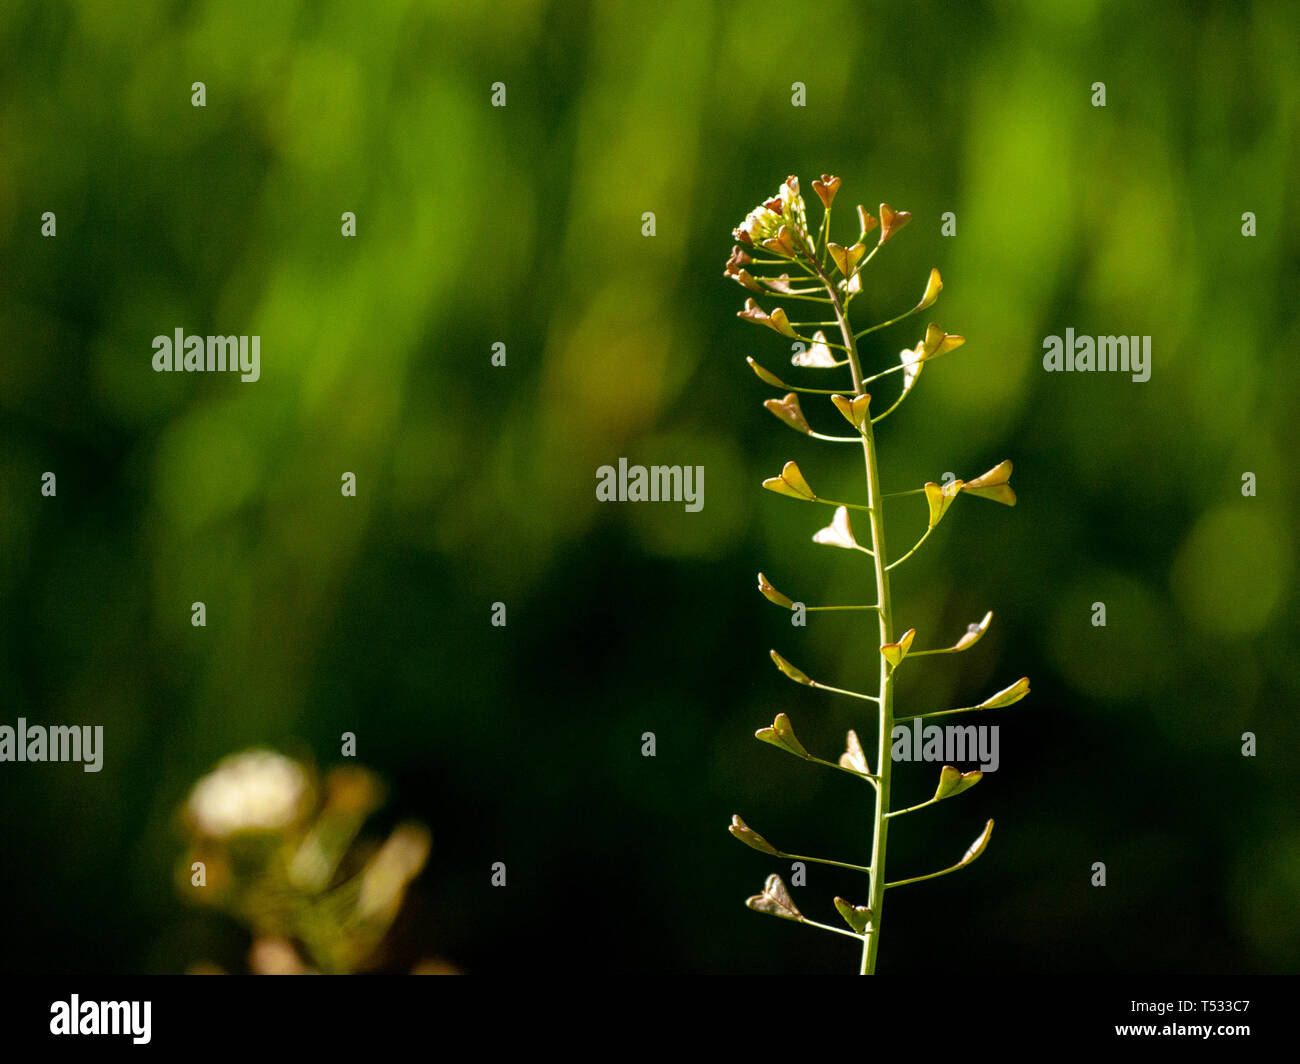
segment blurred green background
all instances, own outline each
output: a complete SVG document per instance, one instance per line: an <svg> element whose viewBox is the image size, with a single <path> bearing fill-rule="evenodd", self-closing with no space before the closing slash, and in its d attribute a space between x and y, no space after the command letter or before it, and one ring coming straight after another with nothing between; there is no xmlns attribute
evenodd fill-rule
<svg viewBox="0 0 1300 1064"><path fill-rule="evenodd" d="M856 862L869 856L868 792L751 739L780 710L814 751L835 756L847 727L872 730L858 703L790 685L766 660L771 646L826 683L863 688L877 669L873 625L858 614L819 614L802 630L753 590L757 570L805 602L871 601L865 559L810 544L830 513L758 489L791 457L825 495L861 499L860 458L794 435L763 411L747 354L791 379L784 341L733 317L747 294L720 275L734 227L789 174L843 176L836 238L852 240L852 204L889 202L915 219L874 261L855 309L859 327L913 305L934 265L947 285L933 319L968 338L879 430L886 491L1015 460L1016 510L965 499L895 581L900 620L940 646L992 607L989 637L961 657L925 659L901 677L900 706L964 705L1028 673L1031 698L977 722L1001 726L1001 768L968 796L902 820L891 834L890 873L916 875L955 861L989 816L999 823L986 856L962 874L891 893L880 970L929 973L948 955L1011 971L1279 972L1300 970L1296 563L1297 313L1300 42L1293 3L1111 5L1049 2L759 4L210 2L8 3L0 10L0 581L5 722L104 724L106 766L0 764L1 963L15 971L175 972L199 960L241 965L241 931L177 896L177 804L221 755L258 743L335 765L344 730L392 787L385 815L425 820L434 845L394 957L441 956L468 972L556 969L776 973L856 970L853 943L747 912L741 902L787 864L745 850L724 831L733 811L782 847ZM151 372L152 336L186 332L261 335L262 380ZM1042 372L1042 337L1065 331L1153 336L1151 379ZM618 461L705 466L705 509L596 502L595 469ZM795 897L813 918L833 921L832 895L863 896L858 881L816 866ZM921 335L913 320L870 338L864 361L880 369ZM930 796L937 767L901 765L894 793L909 803ZM924 527L924 503L905 498L889 511L893 543ZM810 401L809 418L831 433L837 418ZM58 497L40 497L43 471L58 473ZM492 602L508 604L508 628L490 626ZM342 472L358 474L357 498L340 497ZM190 106L191 82L206 82L207 108ZM341 212L356 212L358 236L340 236ZM58 237L40 237L45 210L57 212ZM194 600L207 603L207 628L189 624ZM1108 627L1090 625L1092 602L1107 603ZM507 862L508 887L489 886L496 860ZM1242 732L1258 735L1258 756L1241 757Z"/></svg>

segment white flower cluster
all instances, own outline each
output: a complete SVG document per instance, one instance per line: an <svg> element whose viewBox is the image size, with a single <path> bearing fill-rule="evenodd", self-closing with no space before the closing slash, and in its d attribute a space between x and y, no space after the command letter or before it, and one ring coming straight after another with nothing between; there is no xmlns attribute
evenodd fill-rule
<svg viewBox="0 0 1300 1064"><path fill-rule="evenodd" d="M799 190L798 177L790 176L781 186L776 197L757 207L749 213L743 223L733 231L733 235L739 240L752 246L761 246L764 240L776 238L782 226L787 226L807 241L805 205Z"/></svg>
<svg viewBox="0 0 1300 1064"><path fill-rule="evenodd" d="M199 832L212 837L225 837L244 830L276 830L286 827L298 818L309 784L306 773L297 762L269 750L255 749L232 755L222 760L214 770L196 783L188 799L187 808Z"/></svg>

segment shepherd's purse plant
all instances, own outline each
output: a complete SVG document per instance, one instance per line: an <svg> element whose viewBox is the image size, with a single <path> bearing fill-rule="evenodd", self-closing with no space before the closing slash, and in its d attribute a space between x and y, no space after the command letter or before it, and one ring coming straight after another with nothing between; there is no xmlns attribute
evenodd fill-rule
<svg viewBox="0 0 1300 1064"><path fill-rule="evenodd" d="M753 210L733 233L737 241L723 273L750 291L769 300L789 300L821 310L807 316L826 320L792 321L780 305L767 312L751 297L737 316L768 328L793 342L793 366L824 371L850 370L852 390L791 386L750 358L747 362L760 380L787 393L763 405L789 428L821 442L861 445L865 469L866 503L841 502L819 496L793 460L762 487L798 501L834 507L832 522L813 536L815 542L860 552L872 562L875 603L805 606L777 590L763 573L758 574L758 590L771 602L788 610L860 610L874 612L878 623L879 681L876 694L848 691L815 681L773 649L770 657L784 675L798 684L875 703L878 738L874 772L854 730L847 731L846 749L835 762L812 755L800 742L786 713L755 733L758 739L800 759L854 775L875 791L869 866L785 853L735 816L728 830L749 847L775 857L832 865L866 874L869 883L865 905L837 897L833 901L847 928L810 920L801 913L779 875L768 876L763 892L748 899L750 909L861 940L861 975L876 971L886 890L953 873L979 858L991 838L992 819L958 862L939 871L889 882L886 878L887 841L891 820L961 793L980 781L982 773L943 765L933 798L905 809L891 808L891 735L896 722L1010 706L1030 691L1025 677L973 706L900 714L894 705L895 677L905 662L927 655L962 653L981 639L993 618L990 611L949 647L914 650L915 629L897 630L898 604L891 598L890 572L913 556L938 525L959 495L974 495L1014 507L1017 498L1009 483L1012 463L1005 460L979 477L886 494L882 492L875 427L898 408L914 387L927 363L963 345L964 339L930 323L914 347L902 351L897 362L865 377L857 342L934 306L943 286L938 269L932 269L920 302L897 317L854 331L849 310L862 289L862 271L912 216L882 203L877 217L857 206L858 238L847 248L830 240L832 205L842 181L826 174L812 186L824 209L816 235L810 231L797 177L789 177L774 197ZM886 550L885 500L923 494L928 510L928 522L911 548L893 558ZM814 430L801 408L800 393L829 401L854 430L851 435L830 435ZM866 387L900 373L898 397L877 415ZM869 529L869 546L858 543L850 512L861 514ZM878 230L875 245L868 250L867 238Z"/></svg>

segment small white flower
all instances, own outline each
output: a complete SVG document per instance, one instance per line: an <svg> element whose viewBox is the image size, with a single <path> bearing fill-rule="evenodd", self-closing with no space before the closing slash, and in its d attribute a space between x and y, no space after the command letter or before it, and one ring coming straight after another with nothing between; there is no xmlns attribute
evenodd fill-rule
<svg viewBox="0 0 1300 1064"><path fill-rule="evenodd" d="M776 196L752 210L741 225L733 230L733 235L744 243L757 247L764 240L776 237L781 226L785 225L790 229L792 240L803 243L806 247L811 248L812 242L807 233L805 204L799 191L798 178L791 176L782 184Z"/></svg>
<svg viewBox="0 0 1300 1064"><path fill-rule="evenodd" d="M188 799L187 808L199 832L212 837L225 837L243 830L276 830L286 827L298 818L309 784L306 773L297 762L269 750L255 749L232 755L222 760L214 770L196 783Z"/></svg>

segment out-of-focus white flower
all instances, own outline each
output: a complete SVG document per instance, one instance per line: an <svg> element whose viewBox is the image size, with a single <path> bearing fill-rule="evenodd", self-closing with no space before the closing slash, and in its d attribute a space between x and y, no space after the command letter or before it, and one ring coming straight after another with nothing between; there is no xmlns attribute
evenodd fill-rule
<svg viewBox="0 0 1300 1064"><path fill-rule="evenodd" d="M271 831L284 828L298 819L310 785L306 772L297 762L269 750L255 749L229 756L221 761L214 770L196 783L187 802L187 809L198 831L212 837L225 837L240 831Z"/></svg>

